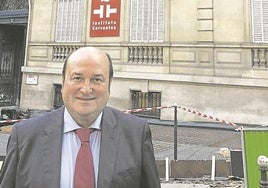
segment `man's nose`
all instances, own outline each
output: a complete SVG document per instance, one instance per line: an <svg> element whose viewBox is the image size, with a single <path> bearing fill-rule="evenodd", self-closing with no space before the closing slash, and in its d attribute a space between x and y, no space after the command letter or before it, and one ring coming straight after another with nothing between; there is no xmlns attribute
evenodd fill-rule
<svg viewBox="0 0 268 188"><path fill-rule="evenodd" d="M93 90L92 86L90 82L91 81L85 81L82 86L80 90L81 90L81 92L85 93L83 94L88 94L92 92Z"/></svg>

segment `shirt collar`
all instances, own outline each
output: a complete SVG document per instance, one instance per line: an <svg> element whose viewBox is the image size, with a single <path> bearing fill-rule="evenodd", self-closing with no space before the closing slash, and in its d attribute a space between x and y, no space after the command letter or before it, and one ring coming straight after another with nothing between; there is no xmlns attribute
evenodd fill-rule
<svg viewBox="0 0 268 188"><path fill-rule="evenodd" d="M64 133L65 133L76 130L77 129L81 128L75 121L70 114L67 109L68 108L65 108L64 113L64 131L63 129ZM97 118L92 124L90 127L90 128L99 130L101 129L101 125L100 127L103 112L101 112Z"/></svg>

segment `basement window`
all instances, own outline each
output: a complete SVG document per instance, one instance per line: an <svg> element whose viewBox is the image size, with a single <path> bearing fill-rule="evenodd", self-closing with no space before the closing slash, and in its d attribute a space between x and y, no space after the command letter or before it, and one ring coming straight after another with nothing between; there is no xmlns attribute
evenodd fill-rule
<svg viewBox="0 0 268 188"><path fill-rule="evenodd" d="M131 90L131 99L132 109L139 109L155 107L160 107L161 105L161 92L143 92L135 90ZM136 112L132 113L138 116L150 118L160 119L160 115L161 111L160 109L156 110L152 110L146 111Z"/></svg>
<svg viewBox="0 0 268 188"><path fill-rule="evenodd" d="M61 88L62 88L61 84L54 84L54 102L53 106L55 110L56 109L60 108L63 104L63 102L61 92Z"/></svg>

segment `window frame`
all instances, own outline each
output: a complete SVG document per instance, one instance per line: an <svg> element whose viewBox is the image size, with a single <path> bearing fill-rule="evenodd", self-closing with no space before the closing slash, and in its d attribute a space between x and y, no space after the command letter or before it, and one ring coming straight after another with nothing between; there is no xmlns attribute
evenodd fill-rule
<svg viewBox="0 0 268 188"><path fill-rule="evenodd" d="M84 9L84 0L57 0L57 6L55 36L55 41L58 42L81 42L82 36L83 23Z"/></svg>
<svg viewBox="0 0 268 188"><path fill-rule="evenodd" d="M163 42L164 40L164 0L131 0L130 9L130 39L129 37L130 42ZM154 10L156 9L157 11Z"/></svg>
<svg viewBox="0 0 268 188"><path fill-rule="evenodd" d="M251 10L252 28L252 39L254 43L268 43L268 2L263 0L252 0L251 2L251 6L252 12Z"/></svg>

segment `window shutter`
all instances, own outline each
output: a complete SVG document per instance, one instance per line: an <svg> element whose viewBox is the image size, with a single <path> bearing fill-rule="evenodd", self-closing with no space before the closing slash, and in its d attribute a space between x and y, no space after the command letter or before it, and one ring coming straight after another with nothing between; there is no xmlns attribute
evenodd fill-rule
<svg viewBox="0 0 268 188"><path fill-rule="evenodd" d="M263 37L264 41L262 42L268 42L268 1L266 0L265 1L264 0L262 4L263 6L262 5L263 11L263 35L264 35Z"/></svg>
<svg viewBox="0 0 268 188"><path fill-rule="evenodd" d="M253 38L253 42L260 43L267 43L268 41L268 1L266 0L252 0L252 14Z"/></svg>
<svg viewBox="0 0 268 188"><path fill-rule="evenodd" d="M144 27L143 33L140 34L143 36L141 41L148 41L148 40L150 36L150 31L148 26L150 25L150 5L147 0L146 2L145 0L143 7L144 7L143 16L143 29Z"/></svg>
<svg viewBox="0 0 268 188"><path fill-rule="evenodd" d="M82 27L83 5L83 0L58 0L57 22L56 25L56 33L55 37L57 42L79 42L81 37Z"/></svg>
<svg viewBox="0 0 268 188"><path fill-rule="evenodd" d="M253 31L253 41L256 42L261 42L263 41L262 36L262 5L262 0L253 0L252 3L252 11L253 11L252 15Z"/></svg>
<svg viewBox="0 0 268 188"><path fill-rule="evenodd" d="M158 0L158 38L157 36L158 40L163 41L164 39L164 5L162 0Z"/></svg>
<svg viewBox="0 0 268 188"><path fill-rule="evenodd" d="M163 0L131 0L131 6L130 37L130 41L133 42L162 42L164 33L163 30L164 21L163 6Z"/></svg>
<svg viewBox="0 0 268 188"><path fill-rule="evenodd" d="M135 41L136 40L137 26L138 18L137 13L137 9L138 11L137 6L138 0L131 0L131 14L130 29L130 39L131 41Z"/></svg>
<svg viewBox="0 0 268 188"><path fill-rule="evenodd" d="M137 36L136 40L138 41L142 41L143 39L142 34L143 36L144 27L147 27L143 24L144 18L144 4L147 2L143 0L138 0L137 9L138 10L137 13L137 19L138 17L137 26Z"/></svg>

